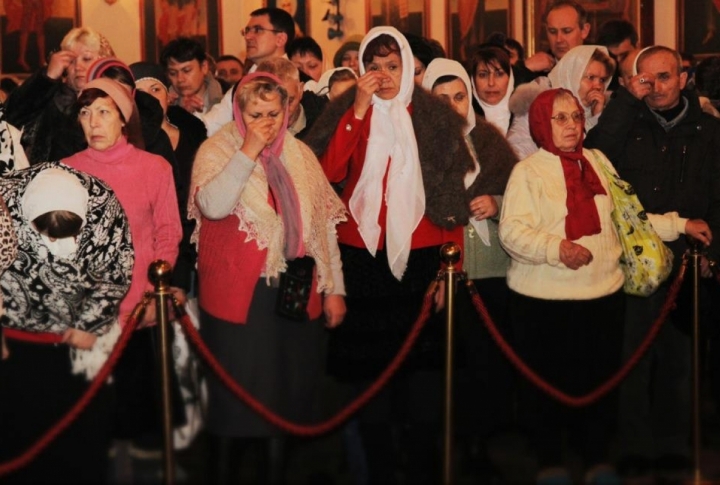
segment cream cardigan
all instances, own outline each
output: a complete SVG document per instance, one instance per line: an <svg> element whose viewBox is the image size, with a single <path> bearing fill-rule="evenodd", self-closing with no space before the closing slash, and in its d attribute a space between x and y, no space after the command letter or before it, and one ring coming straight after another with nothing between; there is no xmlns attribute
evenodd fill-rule
<svg viewBox="0 0 720 485"><path fill-rule="evenodd" d="M610 215L614 205L608 195L595 195L595 201L601 221L601 233L583 237L574 242L587 248L593 255L592 263L572 271L559 260L559 244L565 237L566 200L567 194L564 176L559 158L542 149L517 164L511 174L505 194L499 229L500 242L512 257L507 276L508 285L512 290L530 297L555 300L582 300L599 298L613 293L622 287L625 278L618 263L622 251ZM607 189L607 183L592 153L585 148L584 153Z"/></svg>

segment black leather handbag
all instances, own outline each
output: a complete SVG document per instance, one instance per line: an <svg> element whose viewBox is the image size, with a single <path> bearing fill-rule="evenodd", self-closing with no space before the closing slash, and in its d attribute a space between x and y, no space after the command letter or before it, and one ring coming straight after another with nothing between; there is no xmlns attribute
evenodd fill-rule
<svg viewBox="0 0 720 485"><path fill-rule="evenodd" d="M306 256L288 262L288 266L285 272L280 274L279 290L276 305L276 313L281 316L288 319L298 321L306 321L308 318L307 307L312 289L313 273L315 263L313 258Z"/></svg>

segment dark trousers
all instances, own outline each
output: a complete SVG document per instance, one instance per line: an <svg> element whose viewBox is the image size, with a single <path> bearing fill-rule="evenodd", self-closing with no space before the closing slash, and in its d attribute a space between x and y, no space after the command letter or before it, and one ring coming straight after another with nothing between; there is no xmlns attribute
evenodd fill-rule
<svg viewBox="0 0 720 485"><path fill-rule="evenodd" d="M570 395L580 396L592 391L612 376L619 369L622 340L624 297L622 292L591 300L542 300L510 292L510 318L517 342L517 351L526 363L548 382ZM568 433L571 445L577 445L587 467L607 461L609 443L613 435L616 413L616 393L612 392L591 405L581 408L571 408L553 399L523 377L520 384L519 413L528 429L541 467L562 466L563 436Z"/></svg>

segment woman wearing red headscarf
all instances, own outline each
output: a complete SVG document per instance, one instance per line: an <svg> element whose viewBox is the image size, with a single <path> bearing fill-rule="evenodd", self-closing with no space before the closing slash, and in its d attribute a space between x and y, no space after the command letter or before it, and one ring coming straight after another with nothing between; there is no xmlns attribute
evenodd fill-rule
<svg viewBox="0 0 720 485"><path fill-rule="evenodd" d="M188 214L198 222L192 238L198 249L199 300L203 339L233 377L264 405L288 419L308 422L314 388L323 369L324 328L318 322L324 312L326 327L338 326L345 316L344 285L335 225L346 218L344 206L329 184L315 156L306 145L287 134L288 96L279 79L270 73L258 72L244 77L235 94L234 119L200 147L194 163ZM276 483L282 479L282 431L264 420L225 389L218 380L210 378L208 384L209 395L207 428L211 436L208 456L212 462L209 483L230 483L237 479L240 454L247 445L260 439L267 445L269 465L257 483Z"/></svg>
<svg viewBox="0 0 720 485"><path fill-rule="evenodd" d="M500 241L512 258L506 279L511 290L509 318L517 339L518 352L528 365L548 381L571 395L582 395L598 387L619 367L624 307L622 288L624 279L619 262L621 248L610 215L614 206L598 163L611 164L603 155L583 148L584 110L569 90L553 89L540 94L530 107L529 117L531 133L540 150L516 165L507 184L499 229ZM518 416L525 416L540 464L538 483L571 483L561 459L563 429L570 429L575 433L588 471L587 484L615 475L607 464L608 444L612 436L615 402L612 394L585 408L571 409L555 401L525 380L520 392Z"/></svg>

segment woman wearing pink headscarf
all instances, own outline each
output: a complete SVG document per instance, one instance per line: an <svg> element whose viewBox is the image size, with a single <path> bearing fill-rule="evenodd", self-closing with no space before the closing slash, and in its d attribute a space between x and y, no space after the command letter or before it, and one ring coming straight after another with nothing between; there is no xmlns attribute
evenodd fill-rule
<svg viewBox="0 0 720 485"><path fill-rule="evenodd" d="M541 376L570 395L583 395L603 383L619 367L624 313L623 276L620 266L621 247L611 219L613 205L599 163L612 166L602 153L583 148L585 110L569 90L552 88L538 95L529 110L529 123L533 140L541 149L516 165L508 181L499 226L500 242L512 257L506 280L510 288L509 317L516 339L518 354ZM518 415L525 418L540 466L537 483L571 483L561 457L563 429L571 431L570 439L577 438L588 472L584 483L614 483L611 478L617 479L608 464L608 446L612 435L615 413L615 402L613 393L589 406L578 409L568 408L550 398L528 381L522 381L520 391Z"/></svg>
<svg viewBox="0 0 720 485"><path fill-rule="evenodd" d="M339 326L345 315L343 274L334 226L345 219L345 208L334 192L310 149L287 133L288 94L277 77L265 72L246 75L237 89L234 103L235 119L200 146L193 169L188 214L198 222L192 238L198 249L199 299L203 338L232 376L270 409L293 420L308 420L316 378L322 374L324 330L318 322L324 313L326 327ZM259 483L275 483L282 473L282 432L265 421L227 391L219 381L210 378L207 426L210 436L211 483L229 482L238 472L229 465L238 464L245 445L260 438L268 446L269 466Z"/></svg>

